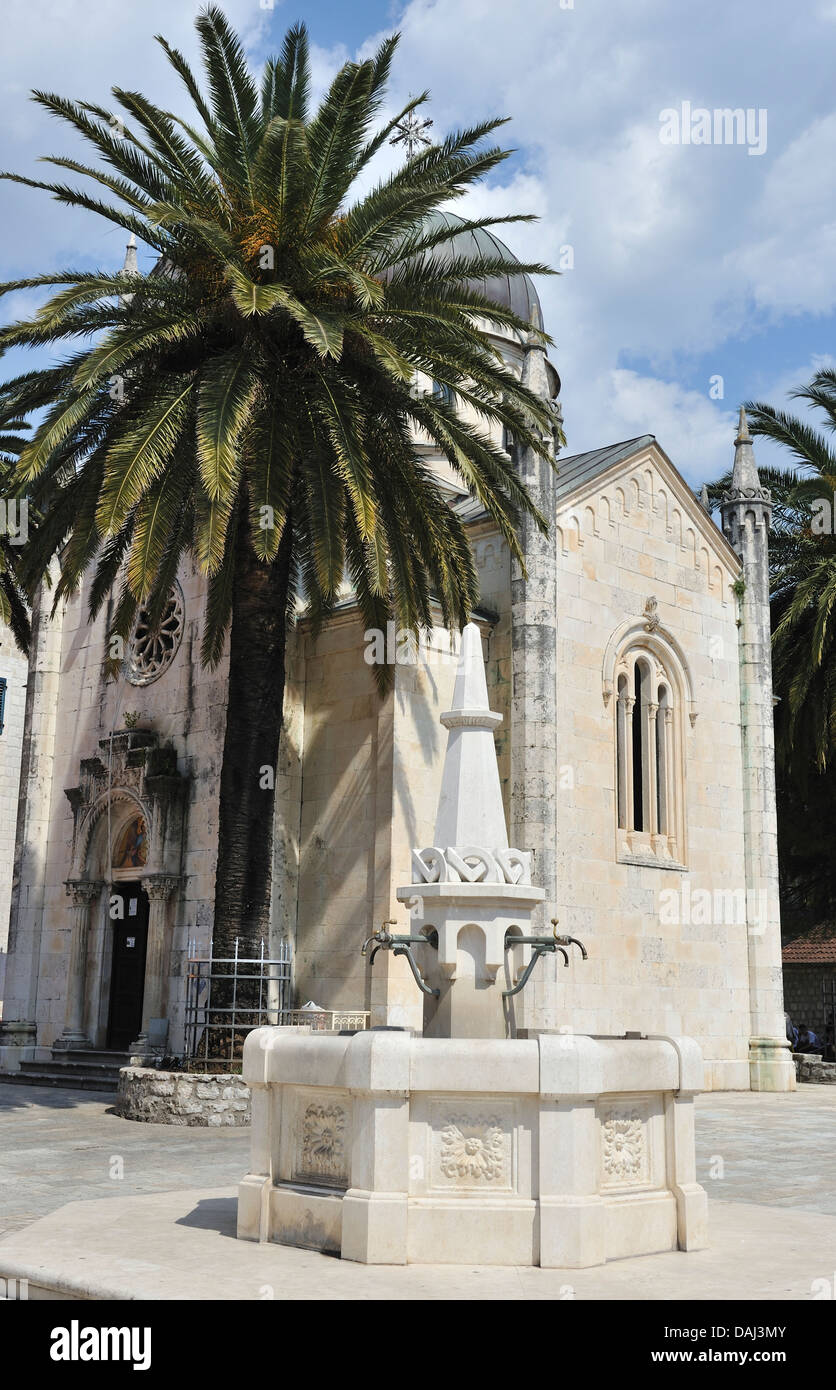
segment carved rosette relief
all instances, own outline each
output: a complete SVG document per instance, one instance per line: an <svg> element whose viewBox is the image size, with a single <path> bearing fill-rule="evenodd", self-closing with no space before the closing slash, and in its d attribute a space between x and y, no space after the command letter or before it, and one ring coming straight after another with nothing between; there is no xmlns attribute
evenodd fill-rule
<svg viewBox="0 0 836 1390"><path fill-rule="evenodd" d="M330 1098L300 1102L298 1112L294 1179L330 1186L347 1186L349 1179L349 1119L346 1103Z"/></svg>
<svg viewBox="0 0 836 1390"><path fill-rule="evenodd" d="M637 1107L615 1108L606 1111L602 1117L602 1187L633 1187L650 1182L650 1162L646 1114Z"/></svg>
<svg viewBox="0 0 836 1390"><path fill-rule="evenodd" d="M500 1111L459 1108L442 1107L436 1112L433 1122L433 1138L432 1187L446 1188L511 1191L513 1184L512 1131L508 1116Z"/></svg>

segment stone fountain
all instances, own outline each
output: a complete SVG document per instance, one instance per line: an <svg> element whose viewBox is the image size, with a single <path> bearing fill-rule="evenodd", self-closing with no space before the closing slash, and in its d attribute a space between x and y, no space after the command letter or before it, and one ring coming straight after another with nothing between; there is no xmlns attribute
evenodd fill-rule
<svg viewBox="0 0 836 1390"><path fill-rule="evenodd" d="M599 1038L558 1031L518 1037L515 1004L542 955L584 947L569 936L532 934L531 915L545 895L532 882L531 855L508 844L493 734L502 717L489 709L479 628L465 627L451 710L441 716L448 738L433 846L413 851L413 882L396 893L411 913L412 930L398 936L387 922L361 948L373 959L382 950L405 955L425 1001L423 1036L399 1029L374 1029L347 1037L272 1026L251 1032L244 1048L244 1078L252 1089L251 1169L239 1187L238 1236L324 1250L367 1263L453 1263L585 1267L614 1258L705 1246L707 1197L695 1178L693 1100L703 1083L701 1053L692 1039L654 1036Z"/></svg>

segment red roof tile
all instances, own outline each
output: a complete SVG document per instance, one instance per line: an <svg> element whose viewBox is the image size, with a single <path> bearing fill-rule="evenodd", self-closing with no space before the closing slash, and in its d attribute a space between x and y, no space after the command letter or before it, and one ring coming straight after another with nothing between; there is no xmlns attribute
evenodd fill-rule
<svg viewBox="0 0 836 1390"><path fill-rule="evenodd" d="M836 964L836 926L831 923L821 924L784 946L782 952L783 964L823 964Z"/></svg>

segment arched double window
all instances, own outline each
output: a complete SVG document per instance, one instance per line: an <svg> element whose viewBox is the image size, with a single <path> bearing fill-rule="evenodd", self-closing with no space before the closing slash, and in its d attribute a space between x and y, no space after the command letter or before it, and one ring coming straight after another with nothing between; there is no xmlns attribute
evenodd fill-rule
<svg viewBox="0 0 836 1390"><path fill-rule="evenodd" d="M653 859L670 864L684 863L682 684L670 663L661 655L657 643L645 645L639 641L620 652L614 669L618 853L621 858Z"/></svg>

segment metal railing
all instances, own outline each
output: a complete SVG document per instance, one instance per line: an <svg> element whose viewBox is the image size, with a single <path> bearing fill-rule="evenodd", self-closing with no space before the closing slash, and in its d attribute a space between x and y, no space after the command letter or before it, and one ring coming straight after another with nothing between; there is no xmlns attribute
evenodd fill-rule
<svg viewBox="0 0 836 1390"><path fill-rule="evenodd" d="M232 957L218 957L199 955L196 941L190 941L186 966L185 1046L188 1060L240 1061L245 1037L252 1029L267 1024L282 1024L291 1011L292 971L292 950L289 942L282 942L275 956L268 955L262 940L259 956L241 956L240 941L236 937Z"/></svg>
<svg viewBox="0 0 836 1390"><path fill-rule="evenodd" d="M240 941L236 938L232 957L219 957L199 954L196 941L190 941L186 965L185 1060L209 1063L241 1061L245 1036L258 1026L304 1026L316 1031L367 1030L371 1013L361 1010L327 1010L312 1006L299 1009L292 1008L292 950L289 942L282 942L277 955L268 957L262 940L258 957L242 956L239 951Z"/></svg>
<svg viewBox="0 0 836 1390"><path fill-rule="evenodd" d="M288 1011L281 1017L280 1024L287 1026L305 1026L315 1031L365 1031L369 1028L370 1011L356 1010L339 1010L311 1009L302 1008Z"/></svg>

